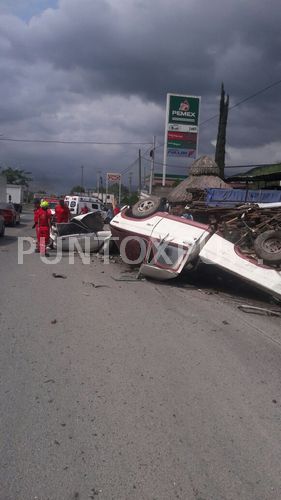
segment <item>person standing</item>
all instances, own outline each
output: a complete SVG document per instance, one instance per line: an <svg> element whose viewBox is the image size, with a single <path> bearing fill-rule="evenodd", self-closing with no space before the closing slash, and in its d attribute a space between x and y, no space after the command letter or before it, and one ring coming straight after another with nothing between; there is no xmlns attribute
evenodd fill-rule
<svg viewBox="0 0 281 500"><path fill-rule="evenodd" d="M49 242L51 222L51 218L52 216L51 212L48 208L49 205L47 201L42 200L40 204L40 208L38 212L38 223L37 221L38 228L38 232L39 248L40 254L48 256L48 253L46 252L46 248Z"/></svg>
<svg viewBox="0 0 281 500"><path fill-rule="evenodd" d="M60 199L58 205L56 205L55 210L56 222L59 223L65 223L69 222L70 218L70 212L68 206L65 204L63 199Z"/></svg>
<svg viewBox="0 0 281 500"><path fill-rule="evenodd" d="M83 206L80 212L80 215L85 214L86 214L90 211L89 210L86 204L85 203L84 208Z"/></svg>
<svg viewBox="0 0 281 500"><path fill-rule="evenodd" d="M36 245L35 252L38 253L39 251L39 244L38 225L38 215L40 208L40 201L41 200L38 199L34 200L34 216L33 214L34 219L34 223L32 227L34 229L35 227L36 233Z"/></svg>
<svg viewBox="0 0 281 500"><path fill-rule="evenodd" d="M116 201L114 197L112 204L113 208L113 214L114 216L118 214L120 211L120 210L119 206L118 206Z"/></svg>

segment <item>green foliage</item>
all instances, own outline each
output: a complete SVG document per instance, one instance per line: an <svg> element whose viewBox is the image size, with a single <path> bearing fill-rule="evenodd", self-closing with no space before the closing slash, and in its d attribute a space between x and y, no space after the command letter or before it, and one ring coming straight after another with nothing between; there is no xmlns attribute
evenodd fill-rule
<svg viewBox="0 0 281 500"><path fill-rule="evenodd" d="M85 191L84 187L80 186L81 185L77 185L73 187L70 192L71 194L78 193L85 193Z"/></svg>
<svg viewBox="0 0 281 500"><path fill-rule="evenodd" d="M132 195L126 194L123 196L122 197L122 204L126 205L130 205L131 206L135 204L138 201L139 197L137 192L134 192L130 194Z"/></svg>
<svg viewBox="0 0 281 500"><path fill-rule="evenodd" d="M119 190L119 183L115 183L108 186L108 193L113 194L114 194L116 198L118 198ZM128 189L125 185L121 184L121 191L123 195L127 195L129 194L129 190Z"/></svg>
<svg viewBox="0 0 281 500"><path fill-rule="evenodd" d="M25 186L28 187L29 183L32 179L30 176L31 172L28 172L22 169L15 169L11 167L7 167L7 168L2 169L1 173L5 176L8 184L12 184Z"/></svg>

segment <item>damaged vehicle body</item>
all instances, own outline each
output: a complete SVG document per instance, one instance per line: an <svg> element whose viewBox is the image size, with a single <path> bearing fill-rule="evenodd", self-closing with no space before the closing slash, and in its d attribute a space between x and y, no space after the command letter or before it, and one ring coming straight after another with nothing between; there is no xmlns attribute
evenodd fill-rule
<svg viewBox="0 0 281 500"><path fill-rule="evenodd" d="M58 223L52 226L50 237L54 249L60 249L63 251L70 251L79 250L89 252L89 253L98 251L105 245L109 244L111 233L112 232L103 230L104 224L102 216L99 212L89 212L89 213L76 216L72 218L70 222L66 223Z"/></svg>
<svg viewBox="0 0 281 500"><path fill-rule="evenodd" d="M249 282L276 297L281 298L281 206L266 208L255 206L249 206L218 214L210 213L209 223L202 223L197 220L191 220L159 211L160 204L155 197L137 202L133 208L125 207L110 223L112 234L119 248L122 259L129 264L140 264L140 273L147 277L162 280L168 280L176 277L184 270L194 270L200 262L218 267Z"/></svg>

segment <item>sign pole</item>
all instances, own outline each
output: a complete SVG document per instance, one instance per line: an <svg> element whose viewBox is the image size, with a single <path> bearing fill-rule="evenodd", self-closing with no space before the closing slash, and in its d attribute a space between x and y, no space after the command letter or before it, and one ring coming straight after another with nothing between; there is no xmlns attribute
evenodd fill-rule
<svg viewBox="0 0 281 500"><path fill-rule="evenodd" d="M99 169L97 172L97 196L99 200L100 197L100 175L101 171Z"/></svg>
<svg viewBox="0 0 281 500"><path fill-rule="evenodd" d="M138 163L139 165L139 195L141 192L141 150L139 149Z"/></svg>
<svg viewBox="0 0 281 500"><path fill-rule="evenodd" d="M120 174L119 185L119 201L118 202L120 207L121 201L121 176Z"/></svg>
<svg viewBox="0 0 281 500"><path fill-rule="evenodd" d="M152 189L154 177L154 164L155 146L156 138L157 137L153 136L153 146L150 154L151 156L150 174L149 192L150 195L152 193Z"/></svg>
<svg viewBox="0 0 281 500"><path fill-rule="evenodd" d="M103 200L104 203L107 203L108 195L108 174L106 174L106 196L105 201Z"/></svg>
<svg viewBox="0 0 281 500"><path fill-rule="evenodd" d="M166 103L166 110L165 129L165 137L164 146L163 165L162 181L162 185L164 188L166 181L166 173L167 153L167 146L168 132L168 128L169 108L169 104L170 94L167 94Z"/></svg>

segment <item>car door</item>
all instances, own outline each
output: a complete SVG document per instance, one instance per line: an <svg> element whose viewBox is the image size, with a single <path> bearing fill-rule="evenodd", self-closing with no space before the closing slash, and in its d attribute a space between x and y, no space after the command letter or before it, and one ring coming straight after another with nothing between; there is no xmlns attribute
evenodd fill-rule
<svg viewBox="0 0 281 500"><path fill-rule="evenodd" d="M166 215L162 219L154 228L151 235L144 264L141 267L141 273L149 277L162 280L172 279L180 274L183 269L188 263L196 260L201 247L210 236L210 233L207 226L199 224L172 216Z"/></svg>

